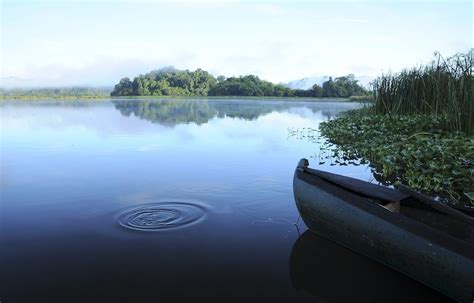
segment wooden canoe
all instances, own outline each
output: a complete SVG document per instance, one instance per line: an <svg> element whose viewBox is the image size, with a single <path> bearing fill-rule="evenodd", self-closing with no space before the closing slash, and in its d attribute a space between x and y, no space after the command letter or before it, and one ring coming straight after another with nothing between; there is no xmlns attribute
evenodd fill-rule
<svg viewBox="0 0 474 303"><path fill-rule="evenodd" d="M302 159L295 170L293 186L296 205L304 222L310 230L337 243L369 257L405 274L460 302L472 302L474 294L474 219L470 216L434 201L425 201L427 197L405 190L401 191L343 176L309 168L307 159Z"/></svg>

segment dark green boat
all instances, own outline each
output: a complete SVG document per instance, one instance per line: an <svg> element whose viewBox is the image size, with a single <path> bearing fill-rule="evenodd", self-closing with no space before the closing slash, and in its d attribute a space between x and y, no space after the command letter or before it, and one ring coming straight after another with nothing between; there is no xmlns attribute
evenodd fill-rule
<svg viewBox="0 0 474 303"><path fill-rule="evenodd" d="M310 230L399 271L435 289L460 302L471 302L474 298L474 218L470 216L470 208L462 212L404 188L397 190L373 184L352 178L308 168L308 160L302 159L297 166L294 177L293 186L296 204L303 220Z"/></svg>

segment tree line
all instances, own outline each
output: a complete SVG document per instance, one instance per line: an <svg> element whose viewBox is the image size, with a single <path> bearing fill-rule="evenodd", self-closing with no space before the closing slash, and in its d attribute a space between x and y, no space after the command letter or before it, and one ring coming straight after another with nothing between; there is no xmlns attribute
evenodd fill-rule
<svg viewBox="0 0 474 303"><path fill-rule="evenodd" d="M22 88L4 89L0 89L0 99L18 99L41 98L67 98L71 97L76 98L107 98L110 94L110 87L97 88L85 87L51 87L49 88Z"/></svg>
<svg viewBox="0 0 474 303"><path fill-rule="evenodd" d="M253 75L226 78L222 76L215 77L208 72L200 69L194 71L184 70L180 70L170 67L168 67L135 77L133 81L128 78L122 78L112 91L110 96L252 96L261 97L265 96L280 97L341 97L345 98L353 96L367 95L370 93L366 89L358 84L358 82L352 74L334 79L330 78L320 86L316 84L309 89L305 90L289 88L281 84L275 84L261 79L257 76Z"/></svg>

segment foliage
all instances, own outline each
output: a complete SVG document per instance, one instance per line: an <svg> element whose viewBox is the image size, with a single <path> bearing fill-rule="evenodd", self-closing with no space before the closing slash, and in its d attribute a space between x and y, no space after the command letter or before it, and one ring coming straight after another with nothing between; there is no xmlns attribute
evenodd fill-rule
<svg viewBox="0 0 474 303"><path fill-rule="evenodd" d="M261 97L265 96L284 97L348 97L354 95L363 95L368 94L366 90L358 84L353 75L336 78L334 82L332 78L326 83L322 87L316 84L311 88L307 90L294 90L279 84L274 84L268 81L263 80L254 75L226 78L222 76L215 78L207 72L200 69L193 71L184 70L184 71L169 67L135 77L132 82L129 78L122 78L112 91L111 96L222 96L250 96ZM324 87L330 87L331 89L325 91Z"/></svg>
<svg viewBox="0 0 474 303"><path fill-rule="evenodd" d="M252 75L246 75L248 76L236 77L231 77L219 82L217 85L210 89L209 94L211 96L290 96L291 89L287 88L282 85L274 85L273 83L259 79L259 77Z"/></svg>
<svg viewBox="0 0 474 303"><path fill-rule="evenodd" d="M340 97L347 98L351 96L358 95L365 95L367 91L356 82L358 82L353 74L348 75L343 77L339 77L334 80L330 77L328 81L324 82L322 88L322 97Z"/></svg>
<svg viewBox="0 0 474 303"><path fill-rule="evenodd" d="M375 109L378 114L423 114L448 117L447 123L450 130L463 131L469 134L474 134L474 101L472 97L473 84L472 68L473 52L472 50L464 54L457 54L445 60L439 53L435 53L435 58L431 64L410 69L394 74L383 75L374 81L373 86L376 100Z"/></svg>
<svg viewBox="0 0 474 303"><path fill-rule="evenodd" d="M319 98L323 97L323 88L320 86L316 84L314 84L312 88L306 90L298 89L291 90L290 95L290 96L299 97L314 97ZM334 97L336 96L331 96Z"/></svg>
<svg viewBox="0 0 474 303"><path fill-rule="evenodd" d="M474 191L474 139L462 133L446 130L448 115L381 115L373 114L374 107L361 110L352 111L335 120L324 122L320 125L321 134L327 138L330 143L335 144L334 155L338 157L337 163L348 163L362 159L369 160L374 173L382 181L389 184L405 184L413 188L457 202L464 203L474 203L469 197Z"/></svg>
<svg viewBox="0 0 474 303"><path fill-rule="evenodd" d="M365 102L363 101L371 102L375 101L373 95L353 95L355 96L350 96L349 99L350 101L359 102Z"/></svg>
<svg viewBox="0 0 474 303"><path fill-rule="evenodd" d="M0 99L21 99L44 98L56 98L60 99L83 98L104 98L109 96L110 90L109 88L101 88L79 87L61 87L57 88L42 88L20 89L0 89Z"/></svg>
<svg viewBox="0 0 474 303"><path fill-rule="evenodd" d="M216 84L217 80L206 71L199 69L194 71L184 70L178 70L171 67L168 67L135 77L131 82L129 78L122 78L112 91L111 96L159 96L163 95L184 96L194 95L195 96L206 96L210 88Z"/></svg>
<svg viewBox="0 0 474 303"><path fill-rule="evenodd" d="M118 84L116 84L113 90L110 94L112 96L129 96L133 95L133 85L129 78L127 77L125 77L120 80Z"/></svg>

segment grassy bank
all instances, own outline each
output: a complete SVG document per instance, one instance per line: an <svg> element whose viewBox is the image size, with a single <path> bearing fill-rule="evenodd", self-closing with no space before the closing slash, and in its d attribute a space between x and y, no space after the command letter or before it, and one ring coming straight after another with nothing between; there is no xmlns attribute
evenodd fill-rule
<svg viewBox="0 0 474 303"><path fill-rule="evenodd" d="M79 99L99 99L108 98L110 95L110 88L102 87L60 87L56 88L52 87L46 88L22 88L4 89L0 88L0 100L33 100L56 99L72 100Z"/></svg>
<svg viewBox="0 0 474 303"><path fill-rule="evenodd" d="M93 100L104 99L110 99L110 97L106 95L90 96L54 96L55 95L49 96L40 96L22 95L8 96L0 95L0 101L13 100L21 101L40 100L46 100L50 99L61 100L77 100L82 99L80 100L87 99Z"/></svg>
<svg viewBox="0 0 474 303"><path fill-rule="evenodd" d="M349 97L349 100L355 102L374 102L375 100L373 96L374 95L356 95L358 96L353 96Z"/></svg>

